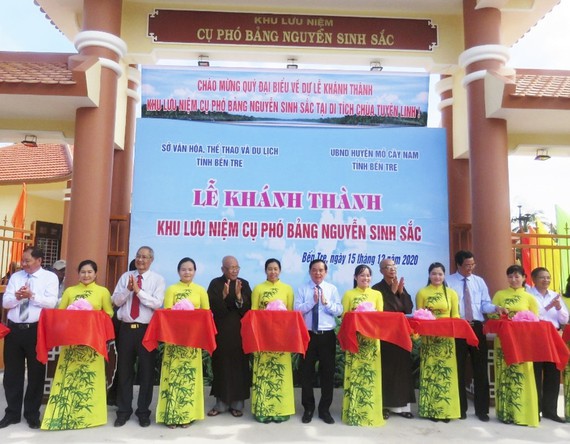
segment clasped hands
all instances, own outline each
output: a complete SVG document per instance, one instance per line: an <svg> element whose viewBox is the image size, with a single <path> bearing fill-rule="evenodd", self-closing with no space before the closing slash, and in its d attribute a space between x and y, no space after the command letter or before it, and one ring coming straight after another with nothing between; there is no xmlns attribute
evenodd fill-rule
<svg viewBox="0 0 570 444"><path fill-rule="evenodd" d="M314 292L314 301L316 305L319 301L319 292L320 294L320 301L324 306L328 305L328 301L325 297L323 292L322 291L318 292L320 291L315 287Z"/></svg>
<svg viewBox="0 0 570 444"><path fill-rule="evenodd" d="M238 302L241 302L242 300L241 292L242 288L242 283L240 279L236 279L236 283L235 290L236 298ZM225 300L229 293L230 289L230 284L231 280L227 279L226 283L225 281L224 287L222 293L223 299Z"/></svg>
<svg viewBox="0 0 570 444"><path fill-rule="evenodd" d="M33 295L33 293L30 287L26 284L16 291L15 294L17 300L27 299L31 299Z"/></svg>

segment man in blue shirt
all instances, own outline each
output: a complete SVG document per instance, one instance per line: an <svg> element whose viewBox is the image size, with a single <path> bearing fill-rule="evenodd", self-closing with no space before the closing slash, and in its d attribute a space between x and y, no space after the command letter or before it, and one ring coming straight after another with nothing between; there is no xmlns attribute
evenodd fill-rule
<svg viewBox="0 0 570 444"><path fill-rule="evenodd" d="M465 383L465 367L468 353L470 357L473 370L474 390L474 402L476 416L483 422L489 421L489 403L488 356L488 349L486 336L483 331L484 314L494 313L500 310L492 304L487 285L481 277L474 275L475 261L473 254L469 251L461 250L456 253L455 258L457 272L449 276L447 280L448 285L457 292L459 299L460 316L469 322L479 341L478 347L469 346L464 339L456 339L456 351L460 397L461 419L466 419L467 401Z"/></svg>
<svg viewBox="0 0 570 444"><path fill-rule="evenodd" d="M302 404L304 408L302 423L311 423L315 408L315 399L313 391L313 383L315 375L315 367L317 360L319 363L319 376L321 387L321 396L318 408L319 417L327 424L331 424L335 422L329 411L333 397L336 347L336 336L334 330L336 326L336 318L340 316L343 310L340 297L337 288L333 285L324 281L328 268L326 263L319 258L310 262L309 267L310 280L298 289L295 299L295 310L302 312L310 337L310 342L304 358L301 362Z"/></svg>

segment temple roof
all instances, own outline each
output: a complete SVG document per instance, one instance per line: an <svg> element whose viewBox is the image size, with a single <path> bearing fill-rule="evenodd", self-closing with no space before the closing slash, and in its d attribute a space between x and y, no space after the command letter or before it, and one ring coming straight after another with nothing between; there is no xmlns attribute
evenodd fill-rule
<svg viewBox="0 0 570 444"><path fill-rule="evenodd" d="M532 70L518 70L516 77L516 85L515 92L511 95L521 97L566 98L570 98L570 71L553 71L546 73L544 71Z"/></svg>
<svg viewBox="0 0 570 444"><path fill-rule="evenodd" d="M35 147L29 147L19 143L12 145L0 148L0 185L18 184L23 182L28 183L37 183L60 182L71 178L72 174L72 161L70 152L67 146L62 144L39 144Z"/></svg>

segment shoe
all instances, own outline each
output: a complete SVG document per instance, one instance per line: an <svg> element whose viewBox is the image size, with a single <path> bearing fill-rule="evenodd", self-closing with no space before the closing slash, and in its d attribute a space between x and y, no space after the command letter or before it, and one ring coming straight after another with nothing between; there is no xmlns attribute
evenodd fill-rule
<svg viewBox="0 0 570 444"><path fill-rule="evenodd" d="M27 419L27 422L30 429L39 429L41 424L39 418L30 418L32 419Z"/></svg>
<svg viewBox="0 0 570 444"><path fill-rule="evenodd" d="M460 419L463 420L465 420L467 417L466 413L461 413Z"/></svg>
<svg viewBox="0 0 570 444"><path fill-rule="evenodd" d="M407 419L411 419L415 416L410 412L399 412L395 414Z"/></svg>
<svg viewBox="0 0 570 444"><path fill-rule="evenodd" d="M450 422L450 419L448 418L446 418L441 420L443 421L441 422L448 423Z"/></svg>
<svg viewBox="0 0 570 444"><path fill-rule="evenodd" d="M7 416L3 416L5 417L1 420L0 421L0 429L8 427L9 425L21 423L19 422L22 420Z"/></svg>
<svg viewBox="0 0 570 444"><path fill-rule="evenodd" d="M546 418L559 423L564 423L566 422L565 419L562 418L557 415L544 415L543 413L543 418Z"/></svg>
<svg viewBox="0 0 570 444"><path fill-rule="evenodd" d="M121 427L125 425L128 419L127 417L117 417L114 423L114 427Z"/></svg>
<svg viewBox="0 0 570 444"><path fill-rule="evenodd" d="M303 415L302 418L302 423L306 423L304 424L311 423L314 412L313 410L305 410Z"/></svg>
<svg viewBox="0 0 570 444"><path fill-rule="evenodd" d="M390 411L387 409L383 409L383 418L384 420L388 420L390 417Z"/></svg>
<svg viewBox="0 0 570 444"><path fill-rule="evenodd" d="M489 422L490 419L488 414L484 413L480 414L477 414L478 419L483 422Z"/></svg>
<svg viewBox="0 0 570 444"><path fill-rule="evenodd" d="M212 408L209 412L208 410L207 416L212 417L218 416L221 412L217 410L214 408Z"/></svg>
<svg viewBox="0 0 570 444"><path fill-rule="evenodd" d="M238 418L243 416L243 412L240 410L235 409L231 408L230 407L229 411L232 416Z"/></svg>
<svg viewBox="0 0 570 444"><path fill-rule="evenodd" d="M149 417L139 417L139 425L142 427L149 427L151 422Z"/></svg>
<svg viewBox="0 0 570 444"><path fill-rule="evenodd" d="M323 420L326 424L333 424L336 422L328 411L327 412L319 413L319 418Z"/></svg>

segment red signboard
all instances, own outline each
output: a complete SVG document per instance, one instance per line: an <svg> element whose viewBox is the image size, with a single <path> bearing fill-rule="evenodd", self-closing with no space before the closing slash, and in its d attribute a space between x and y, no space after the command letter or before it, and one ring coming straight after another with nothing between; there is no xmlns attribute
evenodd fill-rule
<svg viewBox="0 0 570 444"><path fill-rule="evenodd" d="M149 16L148 34L156 42L165 43L217 44L300 47L341 48L352 48L394 50L431 51L438 45L437 26L428 19L350 17L241 13L174 10L159 9Z"/></svg>

